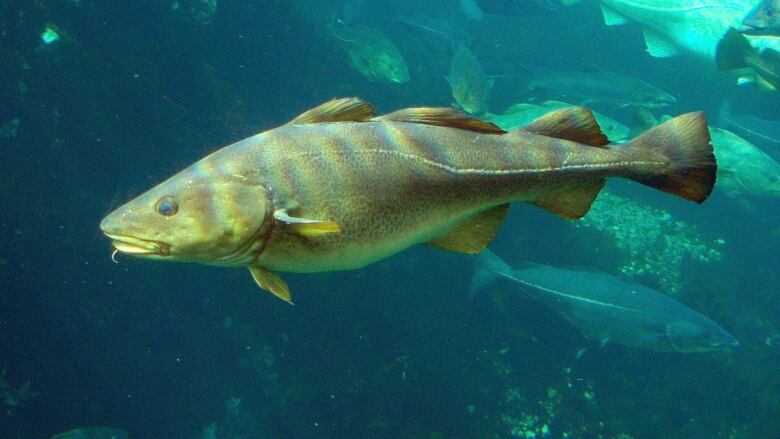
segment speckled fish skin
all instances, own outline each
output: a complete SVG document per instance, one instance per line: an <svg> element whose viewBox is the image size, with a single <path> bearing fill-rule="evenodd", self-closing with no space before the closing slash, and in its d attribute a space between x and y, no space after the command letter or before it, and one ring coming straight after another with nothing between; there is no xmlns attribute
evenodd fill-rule
<svg viewBox="0 0 780 439"><path fill-rule="evenodd" d="M275 230L258 262L270 269L281 271L326 271L356 268L384 258L412 245L431 240L473 214L507 202L530 200L543 193L585 178L629 172L618 153L522 132L503 135L491 135L435 126L398 122L365 122L288 126L263 134L245 148L250 150L259 143L264 143L263 153L254 157L272 194L274 208L289 208L299 217L332 220L342 225L342 233L312 240ZM562 170L562 159L568 155L569 170Z"/></svg>
<svg viewBox="0 0 780 439"><path fill-rule="evenodd" d="M695 112L671 120L623 146L605 149L606 141L590 111L576 107L551 113L525 128L506 133L490 123L477 121L451 109L411 109L361 121L312 122L297 118L291 123L251 137L217 151L111 213L100 225L105 234L114 240L115 249L137 256L262 269L260 286L270 290L267 271L312 272L352 269L368 265L418 243L433 242L496 207L527 200L569 219L584 215L607 177L627 177L700 203L708 196L714 182L715 165L703 115ZM466 253L476 253L490 242L503 216L487 227L493 232L473 246L438 246ZM168 196L178 200L177 210L162 216L156 209ZM332 224L337 226L325 233L301 233L312 224ZM559 137L578 137L596 147L537 133L559 131ZM290 301L286 284L278 296ZM689 174L694 176L695 184L688 184ZM273 282L283 283L276 275L271 276Z"/></svg>

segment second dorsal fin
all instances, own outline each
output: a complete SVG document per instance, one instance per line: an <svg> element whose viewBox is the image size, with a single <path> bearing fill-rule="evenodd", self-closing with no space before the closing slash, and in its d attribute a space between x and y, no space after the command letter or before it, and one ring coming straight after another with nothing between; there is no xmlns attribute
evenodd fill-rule
<svg viewBox="0 0 780 439"><path fill-rule="evenodd" d="M382 116L376 117L372 120L416 123L423 124L455 128L489 134L503 134L507 132L492 123L474 118L460 111L450 108L420 107L399 110Z"/></svg>
<svg viewBox="0 0 780 439"><path fill-rule="evenodd" d="M287 124L290 125L296 125L317 123L350 121L361 122L366 121L374 117L374 107L359 98L352 98L341 98L328 101L301 114Z"/></svg>
<svg viewBox="0 0 780 439"><path fill-rule="evenodd" d="M609 142L608 138L603 134L599 125L591 111L583 107L569 107L550 112L540 117L530 124L522 128L523 130L537 134L571 141L595 147L606 147Z"/></svg>

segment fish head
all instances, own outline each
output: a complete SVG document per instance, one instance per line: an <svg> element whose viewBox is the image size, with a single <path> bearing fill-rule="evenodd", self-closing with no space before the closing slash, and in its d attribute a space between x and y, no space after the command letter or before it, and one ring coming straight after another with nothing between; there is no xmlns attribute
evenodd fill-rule
<svg viewBox="0 0 780 439"><path fill-rule="evenodd" d="M701 321L681 320L675 321L666 325L666 334L669 341L676 351L684 353L709 352L712 351L727 350L739 346L739 343L734 336L729 333L714 322L707 319Z"/></svg>
<svg viewBox="0 0 780 439"><path fill-rule="evenodd" d="M780 166L769 157L755 154L755 148L750 144L751 150L735 150L729 155L724 154L723 169L719 175L723 177L724 186L730 186L739 192L768 197L780 197Z"/></svg>
<svg viewBox="0 0 780 439"><path fill-rule="evenodd" d="M485 105L478 99L474 95L470 94L454 94L453 96L455 101L453 104L454 107L462 111L471 115L480 115L484 114L487 110Z"/></svg>
<svg viewBox="0 0 780 439"><path fill-rule="evenodd" d="M665 92L658 90L657 92L649 93L645 95L640 96L638 100L639 106L647 108L658 108L668 106L676 103L677 101L675 97Z"/></svg>
<svg viewBox="0 0 780 439"><path fill-rule="evenodd" d="M483 115L488 111L487 98L485 91L480 91L470 87L465 83L451 83L452 96L454 100L453 106L471 115Z"/></svg>
<svg viewBox="0 0 780 439"><path fill-rule="evenodd" d="M221 174L215 167L201 161L113 211L101 221L100 227L117 251L137 257L153 259L196 262L214 265L247 265L254 261L259 250L270 232L272 216L269 212L272 208L268 190L262 185L236 175Z"/></svg>
<svg viewBox="0 0 780 439"><path fill-rule="evenodd" d="M410 78L407 64L401 55L387 52L382 52L377 55L373 62L374 65L372 69L377 77L383 78L392 83L401 84L409 82Z"/></svg>
<svg viewBox="0 0 780 439"><path fill-rule="evenodd" d="M780 197L780 169L776 166L767 166L763 167L753 166L748 166L734 173L738 181L744 189L755 192L760 195L771 197ZM742 175L749 172L751 175Z"/></svg>
<svg viewBox="0 0 780 439"><path fill-rule="evenodd" d="M764 0L757 5L746 17L743 21L742 26L739 31L750 34L780 34L780 0Z"/></svg>

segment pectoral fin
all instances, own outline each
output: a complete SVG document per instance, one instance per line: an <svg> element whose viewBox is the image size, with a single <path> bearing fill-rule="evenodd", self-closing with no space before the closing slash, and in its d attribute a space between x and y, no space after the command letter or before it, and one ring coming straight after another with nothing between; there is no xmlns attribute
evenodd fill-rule
<svg viewBox="0 0 780 439"><path fill-rule="evenodd" d="M680 53L673 43L656 32L648 29L644 29L643 33L648 52L654 57L658 57L660 58L678 56Z"/></svg>
<svg viewBox="0 0 780 439"><path fill-rule="evenodd" d="M259 287L270 292L279 298L291 304L293 304L291 300L291 295L287 283L278 275L261 267L255 266L251 266L249 269L255 281Z"/></svg>
<svg viewBox="0 0 780 439"><path fill-rule="evenodd" d="M279 210L274 213L274 219L278 222L286 225L295 233L307 237L316 237L328 234L341 232L341 228L339 224L331 221L314 220L294 217L290 216L283 210Z"/></svg>
<svg viewBox="0 0 780 439"><path fill-rule="evenodd" d="M604 21L607 26L611 26L622 25L628 22L628 20L613 9L603 5L601 7Z"/></svg>
<svg viewBox="0 0 780 439"><path fill-rule="evenodd" d="M493 240L505 218L509 208L509 204L504 204L485 211L461 223L448 233L432 241L428 242L429 246L461 253L472 254L478 253L484 249Z"/></svg>

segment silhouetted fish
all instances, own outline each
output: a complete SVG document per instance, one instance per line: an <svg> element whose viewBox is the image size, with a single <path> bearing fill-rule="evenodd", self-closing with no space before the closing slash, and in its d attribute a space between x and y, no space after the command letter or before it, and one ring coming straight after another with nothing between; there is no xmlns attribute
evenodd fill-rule
<svg viewBox="0 0 780 439"><path fill-rule="evenodd" d="M744 35L735 29L729 29L718 45L716 58L719 69L726 71L740 71L738 83L752 83L762 90L776 92L780 86L780 52L773 49L756 49ZM741 73L745 69L750 69L749 73Z"/></svg>
<svg viewBox="0 0 780 439"><path fill-rule="evenodd" d="M127 431L114 428L104 427L86 427L84 428L79 428L62 433L57 434L50 439L127 439L129 435Z"/></svg>
<svg viewBox="0 0 780 439"><path fill-rule="evenodd" d="M550 0L473 0L482 12L496 15L513 16L524 16L544 14L555 12L557 9L556 5Z"/></svg>
<svg viewBox="0 0 780 439"><path fill-rule="evenodd" d="M753 35L769 35L780 36L780 0L763 0L749 13L743 22L743 26L739 29L741 32Z"/></svg>
<svg viewBox="0 0 780 439"><path fill-rule="evenodd" d="M659 351L672 351L688 353L713 351L739 346L737 340L715 322L652 288L627 282L601 272L578 270L570 270L542 265L535 265L513 269L487 249L476 257L476 268L472 280L472 293L483 289L497 278L508 279L521 287L528 295L550 307L580 330L585 337L602 343L613 342L627 346L637 347Z"/></svg>
<svg viewBox="0 0 780 439"><path fill-rule="evenodd" d="M528 88L533 91L541 89L554 96L580 100L580 104L585 105L598 102L620 107L633 106L652 108L665 106L675 103L676 99L671 95L658 87L640 79L631 76L603 70L592 66L587 72L558 72L545 70L538 73L528 82Z"/></svg>
<svg viewBox="0 0 780 439"><path fill-rule="evenodd" d="M721 124L737 132L742 136L759 145L774 148L780 148L780 121L761 118L747 113L743 114L732 114L728 102L721 107L719 115Z"/></svg>

